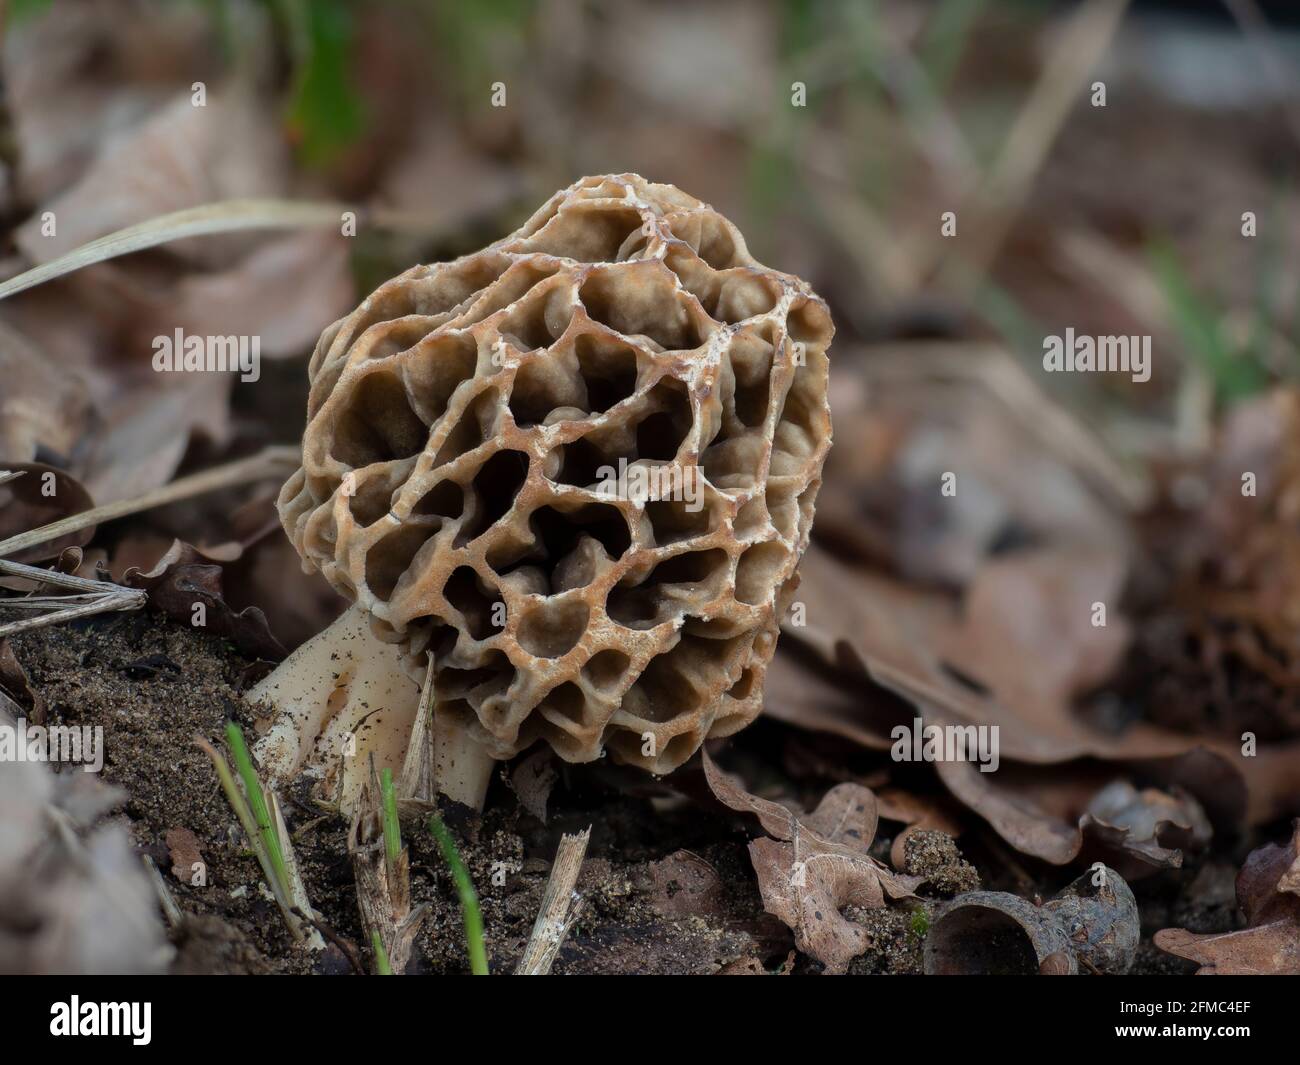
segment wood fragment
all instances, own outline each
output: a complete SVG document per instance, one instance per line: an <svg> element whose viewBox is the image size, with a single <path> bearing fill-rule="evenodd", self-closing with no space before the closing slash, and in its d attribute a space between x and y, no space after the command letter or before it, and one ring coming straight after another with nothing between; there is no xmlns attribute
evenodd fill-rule
<svg viewBox="0 0 1300 1065"><path fill-rule="evenodd" d="M382 799L378 775L372 757L369 779L363 784L348 838L348 848L352 861L357 888L358 906L364 932L363 941L370 942L377 933L394 975L403 974L409 962L415 936L429 911L427 904L411 909L409 847L403 845L395 862L388 862L385 852Z"/></svg>
<svg viewBox="0 0 1300 1065"><path fill-rule="evenodd" d="M433 731L429 726L432 719L434 670L433 657L431 652L428 656L428 664L413 726L408 742L398 787L398 802L433 803L435 788L433 777Z"/></svg>
<svg viewBox="0 0 1300 1065"><path fill-rule="evenodd" d="M575 835L564 834L561 839L530 939L516 968L515 975L547 975L568 933L576 922L582 910L582 898L575 889L590 838L591 825L586 830Z"/></svg>
<svg viewBox="0 0 1300 1065"><path fill-rule="evenodd" d="M142 858L164 915L170 927L175 928L183 922L183 914L151 856L144 854Z"/></svg>
<svg viewBox="0 0 1300 1065"><path fill-rule="evenodd" d="M0 637L101 613L141 609L148 600L145 590L126 588L110 582L97 581L0 559L0 574L28 579L39 584L49 584L74 590L74 594L66 596L50 596L38 595L0 599L0 609L27 611L50 611L27 619L0 625Z"/></svg>

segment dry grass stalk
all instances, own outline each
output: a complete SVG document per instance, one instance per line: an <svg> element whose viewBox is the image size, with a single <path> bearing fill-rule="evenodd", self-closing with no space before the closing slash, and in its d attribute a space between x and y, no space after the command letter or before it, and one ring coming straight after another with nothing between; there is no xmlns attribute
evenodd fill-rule
<svg viewBox="0 0 1300 1065"><path fill-rule="evenodd" d="M575 889L590 838L591 826L579 834L562 837L530 939L516 968L515 975L547 975L568 933L581 913L582 899Z"/></svg>

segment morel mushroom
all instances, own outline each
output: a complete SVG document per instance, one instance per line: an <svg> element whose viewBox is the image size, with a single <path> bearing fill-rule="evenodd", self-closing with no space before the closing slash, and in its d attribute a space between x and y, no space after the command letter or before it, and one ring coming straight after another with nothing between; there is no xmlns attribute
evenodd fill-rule
<svg viewBox="0 0 1300 1065"><path fill-rule="evenodd" d="M357 310L325 331L310 362L311 390L301 466L278 499L282 522L308 570L317 569L356 606L252 692L283 712L259 750L274 778L312 771L327 797L349 807L374 752L379 765L398 765L414 724L417 686L432 655L436 785L457 800L480 807L493 764L541 740L570 762L613 757L664 774L685 762L706 738L733 734L759 714L764 674L795 587L831 432L827 393L831 316L804 281L757 264L731 222L672 186L623 175L586 178L554 196L516 234L456 262L414 268L380 287Z"/></svg>

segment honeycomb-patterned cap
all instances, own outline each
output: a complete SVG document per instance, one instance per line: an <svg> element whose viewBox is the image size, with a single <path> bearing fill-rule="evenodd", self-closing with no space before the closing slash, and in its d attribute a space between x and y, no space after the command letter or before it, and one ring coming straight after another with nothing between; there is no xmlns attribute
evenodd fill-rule
<svg viewBox="0 0 1300 1065"><path fill-rule="evenodd" d="M426 650L432 652L438 712L459 718L495 757L505 759L542 737L567 761L592 761L608 747L617 758L663 774L685 762L707 737L731 735L756 717L781 618L790 603L830 440L827 349L834 331L827 308L803 281L756 263L735 226L710 208L671 186L624 175L586 178L557 194L515 234L456 262L414 268L385 284L323 335L310 362L311 389L302 468L285 485L278 502L282 521L305 564L371 613L376 636L405 645L413 676L423 676Z"/></svg>

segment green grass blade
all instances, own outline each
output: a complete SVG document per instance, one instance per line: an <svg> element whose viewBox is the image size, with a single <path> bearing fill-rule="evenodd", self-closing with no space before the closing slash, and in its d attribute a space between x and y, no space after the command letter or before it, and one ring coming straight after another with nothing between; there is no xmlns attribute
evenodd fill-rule
<svg viewBox="0 0 1300 1065"><path fill-rule="evenodd" d="M355 27L348 0L280 0L279 7L287 24L291 40L294 74L287 119L301 156L310 166L327 166L358 139L365 127L365 106L352 75Z"/></svg>
<svg viewBox="0 0 1300 1065"><path fill-rule="evenodd" d="M923 33L919 51L921 61L929 73L937 91L943 92L949 85L962 55L970 40L972 30L985 5L986 0L944 0L931 16Z"/></svg>
<svg viewBox="0 0 1300 1065"><path fill-rule="evenodd" d="M260 783L239 725L233 721L228 721L226 728L227 739L238 772L242 780L250 808L256 822L257 833L264 845L280 890L286 898L290 897L290 882L278 836L274 828Z"/></svg>
<svg viewBox="0 0 1300 1065"><path fill-rule="evenodd" d="M436 814L431 814L429 827L451 872L462 906L468 954L472 973L476 975L489 975L483 935L483 922L476 892L468 871L447 828Z"/></svg>
<svg viewBox="0 0 1300 1065"><path fill-rule="evenodd" d="M380 781L383 815L383 829L386 859L390 867L396 863L400 855L402 847L396 798L393 782L393 774L391 768L384 768L381 773Z"/></svg>
<svg viewBox="0 0 1300 1065"><path fill-rule="evenodd" d="M195 744L207 754L218 776L219 781L229 803L235 813L254 852L268 885L284 915L291 932L297 939L302 934L291 914L292 907L288 893L277 879L270 857L260 837L255 818L238 786L227 760L216 748L201 737L195 736Z"/></svg>
<svg viewBox="0 0 1300 1065"><path fill-rule="evenodd" d="M1267 374L1256 362L1236 356L1223 337L1219 316L1196 291L1173 246L1166 240L1152 245L1150 256L1168 306L1169 314L1187 355L1197 360L1209 376L1219 398L1231 401L1259 392L1267 383Z"/></svg>
<svg viewBox="0 0 1300 1065"><path fill-rule="evenodd" d="M388 956L379 933L376 929L371 934L372 949L374 953L377 975L384 975L389 976L394 975Z"/></svg>
<svg viewBox="0 0 1300 1065"><path fill-rule="evenodd" d="M209 757L217 774L223 790L243 829L250 842L261 858L260 848L256 846L258 836L256 823L244 797L236 784L228 762L216 748L200 737L196 737L195 742ZM271 869L264 867L270 881Z"/></svg>

